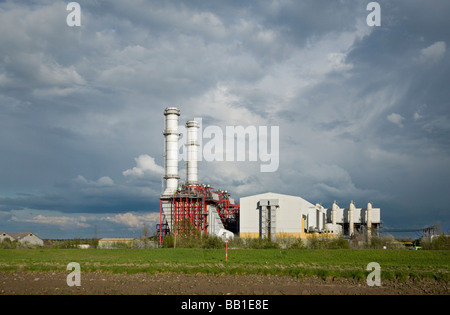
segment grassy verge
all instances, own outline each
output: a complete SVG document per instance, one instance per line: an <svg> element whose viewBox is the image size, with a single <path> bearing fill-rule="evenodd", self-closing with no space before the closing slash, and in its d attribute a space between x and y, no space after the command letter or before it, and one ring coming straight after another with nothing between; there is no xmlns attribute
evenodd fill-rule
<svg viewBox="0 0 450 315"><path fill-rule="evenodd" d="M189 274L240 275L252 274L265 275L274 275L298 277L318 276L324 279L331 278L350 278L364 280L370 271L366 271L367 263L376 262L381 266L381 278L387 280L400 280L411 279L419 281L425 279L449 282L450 278L449 268L450 256L450 251L362 250L304 250L282 249L229 249L228 254L228 261L225 261L225 251L221 249L154 249L144 250L124 249L120 250L92 249L87 250L71 249L40 249L26 250L14 249L12 250L0 250L0 272L20 271L25 272L66 272L66 265L71 262L79 262L82 272L139 273L151 273L172 272Z"/></svg>

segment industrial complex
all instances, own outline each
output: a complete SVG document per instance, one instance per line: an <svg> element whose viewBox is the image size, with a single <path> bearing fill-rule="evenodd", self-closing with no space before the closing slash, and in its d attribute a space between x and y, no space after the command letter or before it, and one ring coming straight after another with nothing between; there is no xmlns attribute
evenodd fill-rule
<svg viewBox="0 0 450 315"><path fill-rule="evenodd" d="M186 223L200 232L225 238L230 238L236 236L243 238L265 238L273 240L284 237L295 238L307 238L313 235L330 238L341 236L348 238L364 233L369 236L378 234L381 222L380 213L380 208L374 208L369 201L364 208L357 208L353 201L349 202L348 207L342 208L335 202L328 208L308 202L301 197L269 192L243 197L238 204L226 190L213 189L209 184L201 183L198 178L198 150L199 146L198 133L199 126L198 122L191 120L186 122L185 148L187 153L185 182L181 183L178 169L179 157L179 125L180 109L173 107L169 107L164 110L165 121L164 138L165 148L164 152L165 164L165 172L164 176L165 184L160 200L160 221L157 225L157 233L161 242L166 235L172 234L177 235L186 227Z"/></svg>

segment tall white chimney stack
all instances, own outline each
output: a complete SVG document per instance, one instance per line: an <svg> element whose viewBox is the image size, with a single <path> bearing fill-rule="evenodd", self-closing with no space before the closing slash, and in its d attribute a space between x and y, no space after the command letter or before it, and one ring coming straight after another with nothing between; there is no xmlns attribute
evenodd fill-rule
<svg viewBox="0 0 450 315"><path fill-rule="evenodd" d="M167 107L164 112L165 118L165 128L164 132L165 140L165 172L166 188L162 195L167 196L174 194L178 187L178 141L179 137L178 124L178 119L180 115L180 110L174 107Z"/></svg>
<svg viewBox="0 0 450 315"><path fill-rule="evenodd" d="M199 123L193 120L186 123L187 130L186 145L187 149L186 178L186 185L198 185L198 145L199 147L198 138L198 133Z"/></svg>
<svg viewBox="0 0 450 315"><path fill-rule="evenodd" d="M336 201L335 200L332 206L331 216L332 218L332 224L335 225L336 225L337 219L337 211L339 207L338 206Z"/></svg>
<svg viewBox="0 0 450 315"><path fill-rule="evenodd" d="M369 239L371 238L372 228L372 204L369 202L367 205L366 216L367 230L367 234Z"/></svg>
<svg viewBox="0 0 450 315"><path fill-rule="evenodd" d="M350 237L353 236L354 232L354 220L355 206L352 199L350 204L348 213L349 229L349 235Z"/></svg>

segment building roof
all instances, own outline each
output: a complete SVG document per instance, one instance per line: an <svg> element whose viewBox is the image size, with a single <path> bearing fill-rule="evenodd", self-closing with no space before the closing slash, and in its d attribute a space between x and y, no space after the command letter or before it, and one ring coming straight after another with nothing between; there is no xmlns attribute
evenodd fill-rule
<svg viewBox="0 0 450 315"><path fill-rule="evenodd" d="M13 238L13 239L18 240L22 239L28 236L37 236L30 232L0 232L0 234L4 234L8 235Z"/></svg>
<svg viewBox="0 0 450 315"><path fill-rule="evenodd" d="M285 198L283 199L289 198L292 200L296 200L302 203L306 206L310 207L314 207L314 205L310 202L306 200L299 196L290 195L278 193L268 192L264 193L259 194L242 197L240 198L241 204L248 198L249 199L253 198L270 199L278 199Z"/></svg>

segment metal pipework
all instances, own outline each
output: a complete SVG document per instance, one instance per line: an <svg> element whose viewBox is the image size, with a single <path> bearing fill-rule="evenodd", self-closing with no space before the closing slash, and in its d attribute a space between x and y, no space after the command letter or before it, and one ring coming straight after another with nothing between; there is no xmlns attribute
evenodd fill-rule
<svg viewBox="0 0 450 315"><path fill-rule="evenodd" d="M198 149L199 145L198 140L198 133L199 123L193 120L186 123L187 132L186 143L187 154L186 171L186 185L198 185Z"/></svg>
<svg viewBox="0 0 450 315"><path fill-rule="evenodd" d="M165 174L164 178L166 181L166 188L162 195L166 196L171 195L177 190L179 176L178 175L178 141L179 137L178 124L178 118L180 115L180 110L174 107L167 107L164 112L165 118L165 128L164 132L165 140Z"/></svg>

